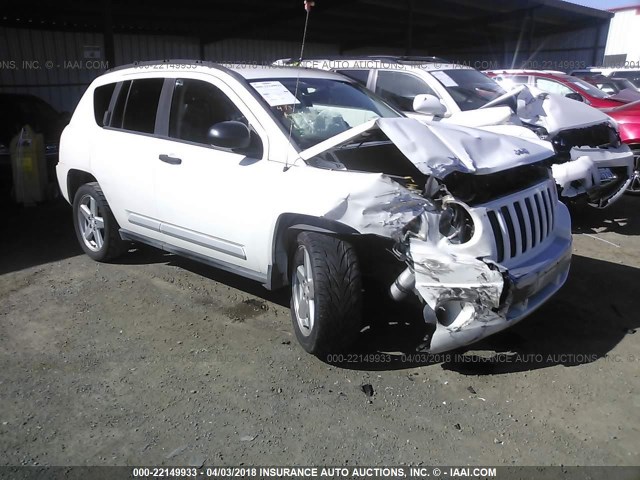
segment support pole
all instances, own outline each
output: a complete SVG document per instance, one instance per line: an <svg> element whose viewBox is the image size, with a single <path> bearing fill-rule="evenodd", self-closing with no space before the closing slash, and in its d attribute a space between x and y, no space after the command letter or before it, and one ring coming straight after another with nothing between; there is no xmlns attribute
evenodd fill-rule
<svg viewBox="0 0 640 480"><path fill-rule="evenodd" d="M534 43L535 25L535 13L534 9L530 9L528 15L529 28L528 47L528 57L529 61L533 61L534 50L533 41Z"/></svg>
<svg viewBox="0 0 640 480"><path fill-rule="evenodd" d="M596 66L601 65L603 59L598 59L598 52L600 45L600 38L602 34L602 28L603 24L599 23L596 29L595 37L593 47L592 54L591 65Z"/></svg>
<svg viewBox="0 0 640 480"><path fill-rule="evenodd" d="M113 25L112 4L112 0L103 0L103 12L104 26L103 24L104 52L105 59L108 63L110 69L116 67L115 58L115 51L114 42Z"/></svg>
<svg viewBox="0 0 640 480"><path fill-rule="evenodd" d="M407 0L407 9L408 13L407 26L407 32L405 44L405 55L410 56L413 51L413 22L414 0Z"/></svg>

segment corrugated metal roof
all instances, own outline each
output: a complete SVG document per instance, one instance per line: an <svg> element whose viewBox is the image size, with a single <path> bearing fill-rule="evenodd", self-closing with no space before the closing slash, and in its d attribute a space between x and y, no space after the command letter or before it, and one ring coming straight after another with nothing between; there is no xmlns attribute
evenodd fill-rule
<svg viewBox="0 0 640 480"><path fill-rule="evenodd" d="M189 58L228 62L269 62L279 58L298 58L305 17L302 0L235 0L231 2L211 2L207 0L182 0L179 4L165 0L104 0L97 2L62 0L55 2L5 0L0 16L0 55L6 62L17 61L18 66L0 69L1 91L20 91L36 94L62 110L71 110L90 81L105 70L107 58L110 67L132 62L168 58ZM351 54L397 54L438 55L457 62L468 61L473 68L486 69L512 66L532 68L573 69L601 62L611 13L556 0L453 0L434 2L414 0L315 0L316 5L311 11L305 57L333 56L347 52ZM113 43L105 42L105 24L111 24ZM34 68L28 62L39 62L39 68ZM51 67L44 66L45 61L51 61Z"/></svg>
<svg viewBox="0 0 640 480"><path fill-rule="evenodd" d="M343 50L363 46L405 47L410 24L413 47L441 49L478 43L512 34L521 30L523 17L530 16L536 32L543 34L579 29L609 20L611 13L559 0L453 0L434 2L422 2L415 0L316 0L308 33L310 42L339 44ZM0 20L0 25L73 31L102 31L106 20L111 17L113 31L117 33L195 36L205 45L231 38L266 39L277 41L300 41L305 13L301 0L235 0L231 2L211 2L203 0L183 0L177 3L166 0L105 0L101 2L81 2L77 0L61 0L54 2L31 2L5 0Z"/></svg>

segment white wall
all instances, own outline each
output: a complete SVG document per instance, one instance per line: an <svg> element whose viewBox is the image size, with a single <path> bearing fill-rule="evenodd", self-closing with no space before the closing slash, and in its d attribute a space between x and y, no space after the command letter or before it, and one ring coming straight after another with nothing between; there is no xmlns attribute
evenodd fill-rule
<svg viewBox="0 0 640 480"><path fill-rule="evenodd" d="M640 67L640 8L633 8L616 12L614 17L611 21L605 51L605 55L615 55L626 54L626 62L635 62L635 68Z"/></svg>

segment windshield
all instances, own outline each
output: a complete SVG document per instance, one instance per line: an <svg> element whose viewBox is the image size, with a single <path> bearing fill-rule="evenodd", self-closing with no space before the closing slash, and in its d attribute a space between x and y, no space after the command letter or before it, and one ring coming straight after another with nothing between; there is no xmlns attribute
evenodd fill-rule
<svg viewBox="0 0 640 480"><path fill-rule="evenodd" d="M431 72L433 76L442 84L452 97L461 110L465 111L478 109L489 101L493 100L507 92L496 82L480 72L472 69L451 69Z"/></svg>
<svg viewBox="0 0 640 480"><path fill-rule="evenodd" d="M249 83L268 103L273 114L284 127L287 132L291 131L292 140L302 149L306 149L349 129L376 118L385 117L397 117L401 115L363 87L349 82L331 79L307 78L276 78L255 80Z"/></svg>
<svg viewBox="0 0 640 480"><path fill-rule="evenodd" d="M615 84L619 91L628 88L635 89L635 86L630 80L621 78L615 78L617 79L613 79Z"/></svg>
<svg viewBox="0 0 640 480"><path fill-rule="evenodd" d="M593 80L593 82L599 89L608 94L611 95L618 93L623 90L629 88L635 91L635 87L628 79L609 79L605 77L604 79Z"/></svg>
<svg viewBox="0 0 640 480"><path fill-rule="evenodd" d="M577 86L593 97L598 98L605 98L609 96L609 95L601 90L595 86L585 81L578 78L569 77L565 80L571 85Z"/></svg>
<svg viewBox="0 0 640 480"><path fill-rule="evenodd" d="M615 71L611 76L618 78L626 78L638 88L640 85L640 71Z"/></svg>

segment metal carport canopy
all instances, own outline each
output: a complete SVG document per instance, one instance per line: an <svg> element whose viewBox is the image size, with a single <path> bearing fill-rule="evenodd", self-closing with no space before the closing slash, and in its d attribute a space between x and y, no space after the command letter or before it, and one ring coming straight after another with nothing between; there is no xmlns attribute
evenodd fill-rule
<svg viewBox="0 0 640 480"><path fill-rule="evenodd" d="M441 56L463 53L468 46L498 45L525 32L530 41L534 37L607 25L613 14L559 0L460 0L434 1L404 0L316 0L311 15L307 41L337 44L342 51L366 47L388 47L401 48L410 53L415 50ZM37 29L104 32L107 54L109 55L108 37L113 32L196 36L202 45L229 38L243 38L297 41L301 39L305 13L302 0L241 0L225 1L183 0L179 2L164 0L142 0L134 2L122 0L104 0L100 2L87 2L79 0L64 0L49 2L41 0L29 2L9 0L1 10L0 25Z"/></svg>

